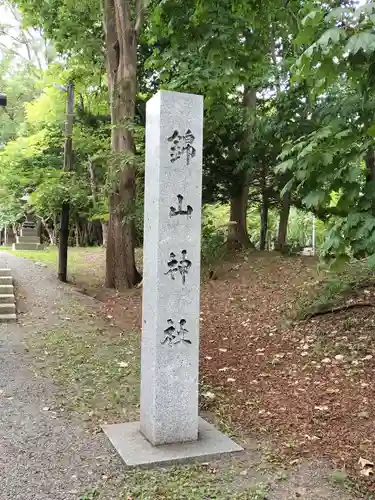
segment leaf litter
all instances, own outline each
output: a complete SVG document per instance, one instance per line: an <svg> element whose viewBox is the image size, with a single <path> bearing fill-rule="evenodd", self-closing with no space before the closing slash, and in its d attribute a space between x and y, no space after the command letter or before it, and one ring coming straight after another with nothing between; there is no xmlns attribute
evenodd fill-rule
<svg viewBox="0 0 375 500"><path fill-rule="evenodd" d="M375 387L372 382L375 374L375 346L373 338L375 323L372 308L353 308L300 321L295 319L299 304L312 293L321 279L316 270L316 261L310 257L288 257L267 253L254 253L247 259L239 255L240 273L236 272L231 262L223 262L216 272L218 280L203 280L201 289L200 374L202 385L207 388L204 400L213 410L220 409L220 401L225 398L225 416L245 434L263 436L272 442L279 455L289 464L298 463L301 457L328 459L333 467L345 470L368 489L374 491L375 482L372 466L359 467L359 457L368 457L368 461L375 460L375 429L372 422L375 411ZM112 315L124 331L141 329L141 291L137 289L125 293L102 297L104 314ZM365 297L375 296L375 291L367 286ZM232 369L236 377L227 377Z"/></svg>

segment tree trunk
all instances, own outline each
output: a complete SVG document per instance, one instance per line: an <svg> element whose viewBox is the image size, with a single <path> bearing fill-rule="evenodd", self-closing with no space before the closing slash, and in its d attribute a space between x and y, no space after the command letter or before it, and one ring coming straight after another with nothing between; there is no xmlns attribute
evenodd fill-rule
<svg viewBox="0 0 375 500"><path fill-rule="evenodd" d="M102 233L102 244L105 249L107 247L108 235L108 222L106 221L101 221Z"/></svg>
<svg viewBox="0 0 375 500"><path fill-rule="evenodd" d="M247 212L249 188L247 183L245 182L240 192L231 198L230 207L230 224L228 234L228 246L233 249L244 247L245 249L251 245L247 229Z"/></svg>
<svg viewBox="0 0 375 500"><path fill-rule="evenodd" d="M78 247L79 247L80 243L80 239L79 222L77 218L75 226L75 246Z"/></svg>
<svg viewBox="0 0 375 500"><path fill-rule="evenodd" d="M261 222L260 229L260 250L263 251L266 249L266 245L268 228L268 216L269 208L268 197L266 192L262 192L262 198L260 218Z"/></svg>
<svg viewBox="0 0 375 500"><path fill-rule="evenodd" d="M250 247L254 248L254 246L250 241L247 228L247 214L250 176L247 170L240 175L238 180L237 189L231 199L230 206L230 223L228 235L228 244L230 248L246 248ZM249 123L245 132L242 147L245 155L251 141L252 131L252 114L254 113L256 105L256 89L245 86L243 98L243 104L247 110Z"/></svg>
<svg viewBox="0 0 375 500"><path fill-rule="evenodd" d="M44 227L44 228L48 235L49 241L51 245L56 245L56 238L55 229L54 227L50 228L48 225L47 220L46 222L43 218L41 221Z"/></svg>
<svg viewBox="0 0 375 500"><path fill-rule="evenodd" d="M366 166L368 170L367 175L367 182L371 182L371 181L375 180L375 153L374 151L370 151L366 156L365 160Z"/></svg>
<svg viewBox="0 0 375 500"><path fill-rule="evenodd" d="M268 171L267 167L263 164L260 165L261 169L261 196L260 219L260 243L259 247L261 251L265 250L266 246L268 227L268 221L269 205L267 185L267 175Z"/></svg>
<svg viewBox="0 0 375 500"><path fill-rule="evenodd" d="M91 188L92 200L94 208L96 207L97 199L97 188L96 183L95 174L92 162L92 158L90 157L89 157L87 165L88 165L88 170L90 178L90 184Z"/></svg>
<svg viewBox="0 0 375 500"><path fill-rule="evenodd" d="M65 282L67 281L67 261L68 251L69 229L69 203L63 202L62 206L60 226L59 243L58 273L58 277L60 281Z"/></svg>
<svg viewBox="0 0 375 500"><path fill-rule="evenodd" d="M278 231L278 238L277 242L276 249L280 251L285 251L287 246L287 235L288 223L290 211L291 201L289 192L285 192L282 198L282 202L280 212L279 224Z"/></svg>
<svg viewBox="0 0 375 500"><path fill-rule="evenodd" d="M81 233L80 246L83 247L87 247L89 238L89 227L87 221L84 221L82 225L81 223L82 230Z"/></svg>
<svg viewBox="0 0 375 500"><path fill-rule="evenodd" d="M129 288L137 284L141 278L135 266L134 211L136 180L136 172L134 158L135 149L132 134L127 125L134 120L135 112L136 90L137 39L138 34L135 24L131 22L131 10L129 0L105 0L105 25L107 52L107 64L108 80L111 99L112 151L118 155L111 167L112 188L109 200L109 216L108 239L106 257L106 287L120 289ZM126 164L125 164L124 154L126 154Z"/></svg>

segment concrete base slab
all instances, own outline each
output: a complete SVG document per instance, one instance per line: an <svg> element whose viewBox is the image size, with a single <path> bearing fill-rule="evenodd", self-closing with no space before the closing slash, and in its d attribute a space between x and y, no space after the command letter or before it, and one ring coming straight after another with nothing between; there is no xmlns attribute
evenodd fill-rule
<svg viewBox="0 0 375 500"><path fill-rule="evenodd" d="M11 271L11 269L7 268L1 268L0 271L0 276L12 276Z"/></svg>
<svg viewBox="0 0 375 500"><path fill-rule="evenodd" d="M140 433L140 426L139 422L108 425L103 426L103 430L121 457L128 466L133 466L165 464L190 460L197 458L220 456L224 454L243 451L243 448L235 443L228 437L223 434L205 420L199 417L199 439L196 441L154 446Z"/></svg>

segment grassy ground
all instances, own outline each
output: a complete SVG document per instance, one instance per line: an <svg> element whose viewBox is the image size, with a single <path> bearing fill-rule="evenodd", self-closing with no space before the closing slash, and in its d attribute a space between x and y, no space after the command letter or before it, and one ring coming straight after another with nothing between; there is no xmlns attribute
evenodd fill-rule
<svg viewBox="0 0 375 500"><path fill-rule="evenodd" d="M137 420L139 411L139 333L124 331L111 326L111 320L96 315L94 310L89 310L78 301L61 304L59 315L65 322L60 328L37 332L28 339L28 347L35 360L35 370L52 378L60 390L55 407L66 410L62 413L68 417L72 414L84 421L88 431L99 432L102 423ZM288 484L294 472L286 470L275 458L271 450L246 439L247 450L244 454L210 462L149 470L127 470L117 477L104 477L100 484L81 494L81 500L131 500L289 500L294 497L295 487L288 488ZM229 434L233 434L225 400L221 400L215 409L216 415L211 417ZM319 497L314 494L316 486L309 483L309 496L305 496L303 500L315 500L332 496ZM348 486L346 477L342 473L339 477L344 493ZM328 476L326 489L331 495L330 482L337 482L334 476ZM349 498L340 494L331 500L343 500ZM211 387L201 387L205 393ZM309 480L311 471L305 473ZM319 474L319 482L324 481Z"/></svg>
<svg viewBox="0 0 375 500"><path fill-rule="evenodd" d="M301 322L295 320L296 312L346 298L354 283L365 283L372 274L371 263L359 263L337 273L317 271L314 259L288 258L273 254L257 254L242 255L218 266L216 270L217 279L203 281L201 308L201 359L202 407L212 412L227 433L232 433L234 428L244 435L256 432L258 439L272 442L271 458L277 456L288 469L308 457L328 458L335 469L332 480L339 478L345 488L359 478L356 465L360 455L372 461L375 438L370 417L375 410L375 390L372 386L375 354L372 337L374 323L371 309L364 315L358 310ZM33 338L30 347L38 359L38 366L54 378L62 389L62 402L66 408L82 415L91 429L99 429L102 422L132 420L138 416L140 305L140 289L114 295L102 303L103 320L87 316L85 332L75 329L74 314L86 315L85 309L77 311L77 303L66 310L67 324L63 329L41 332ZM276 472L267 467L267 474L260 477L253 473L264 460L260 457L256 463L216 465L213 471L203 465L158 471L127 473L122 479L109 478L107 488L86 493L82 498L179 499L264 499L291 500L295 495L273 497ZM104 250L71 249L69 266L77 283L84 287L101 286L104 274ZM18 252L23 256L50 265L56 262L56 250L42 252ZM314 496L310 485L304 499L347 498L343 496ZM367 300L375 298L375 291L369 285ZM374 484L362 479L362 492ZM214 400L204 398L207 391L214 395ZM122 330L113 330L115 323Z"/></svg>
<svg viewBox="0 0 375 500"><path fill-rule="evenodd" d="M79 285L86 286L100 286L104 283L105 269L105 250L101 247L93 247L87 248L71 247L68 251L68 279ZM20 250L14 251L9 249L8 251L15 255L48 265L57 269L58 263L58 252L57 248L53 246L49 246L45 250L41 251Z"/></svg>
<svg viewBox="0 0 375 500"><path fill-rule="evenodd" d="M101 432L101 425L107 423L133 421L139 419L139 334L135 332L124 332L112 326L110 322L93 314L75 300L62 305L59 314L65 321L62 327L45 331L38 331L27 340L27 347L35 359L35 370L53 379L60 391L57 396L56 407L63 409L66 416L73 414L83 420L89 432ZM254 452L248 460L242 456L240 460L230 457L226 460L150 470L130 470L118 477L106 477L103 484L83 493L80 498L84 500L102 499L167 500L202 500L206 499L229 500L265 500L272 483L282 481L286 476L270 464L265 468L258 453Z"/></svg>
<svg viewBox="0 0 375 500"><path fill-rule="evenodd" d="M90 428L99 429L101 423L123 420L134 420L138 417L139 369L139 333L128 331L125 336L121 330L115 330L107 323L99 323L96 317L75 301L64 309L65 323L62 328L39 332L29 338L29 349L37 354L36 368L44 372L56 381L61 389L60 404L70 411L81 414ZM85 327L80 329L72 318L78 314Z"/></svg>
<svg viewBox="0 0 375 500"><path fill-rule="evenodd" d="M219 469L203 464L196 464L149 471L136 470L132 472L128 472L118 481L114 482L110 485L111 491L106 493L106 498L117 499L152 500L230 500L267 500L269 488L268 484L258 483L250 484L253 480L248 478L246 469L230 465L228 469ZM102 497L103 493L96 488L83 494L80 500L90 500Z"/></svg>

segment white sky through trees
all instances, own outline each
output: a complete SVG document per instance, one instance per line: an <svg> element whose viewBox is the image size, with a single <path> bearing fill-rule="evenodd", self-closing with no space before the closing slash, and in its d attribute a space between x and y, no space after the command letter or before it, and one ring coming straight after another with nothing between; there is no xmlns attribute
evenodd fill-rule
<svg viewBox="0 0 375 500"><path fill-rule="evenodd" d="M46 67L46 49L45 42L40 31L33 29L22 29L22 21L21 16L18 10L6 0L0 0L0 59L7 55L11 55L14 60L15 65L24 62L30 62L42 69Z"/></svg>

